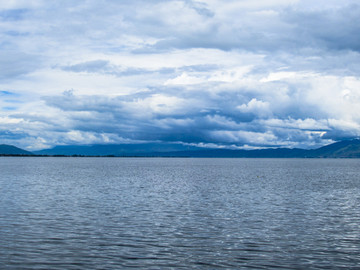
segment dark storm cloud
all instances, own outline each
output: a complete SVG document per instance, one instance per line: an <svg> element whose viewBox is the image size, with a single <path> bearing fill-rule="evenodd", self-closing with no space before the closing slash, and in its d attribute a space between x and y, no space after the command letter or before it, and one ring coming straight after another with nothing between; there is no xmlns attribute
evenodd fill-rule
<svg viewBox="0 0 360 270"><path fill-rule="evenodd" d="M3 140L14 140L23 139L27 137L28 135L27 133L21 132L14 132L0 129L0 139Z"/></svg>
<svg viewBox="0 0 360 270"><path fill-rule="evenodd" d="M326 134L322 137L325 139L329 139L337 141L354 139L355 138L359 137L357 132L347 130L335 129L335 128L326 132Z"/></svg>

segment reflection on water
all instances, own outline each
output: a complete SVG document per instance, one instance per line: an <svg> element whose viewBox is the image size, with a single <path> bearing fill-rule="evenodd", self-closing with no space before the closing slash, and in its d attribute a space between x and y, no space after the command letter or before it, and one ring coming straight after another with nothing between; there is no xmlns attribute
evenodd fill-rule
<svg viewBox="0 0 360 270"><path fill-rule="evenodd" d="M21 158L1 157L0 165L0 269L115 269L131 267L158 269L163 268L185 269L250 268L323 269L355 268L360 265L360 160L300 159L217 159L99 158Z"/></svg>

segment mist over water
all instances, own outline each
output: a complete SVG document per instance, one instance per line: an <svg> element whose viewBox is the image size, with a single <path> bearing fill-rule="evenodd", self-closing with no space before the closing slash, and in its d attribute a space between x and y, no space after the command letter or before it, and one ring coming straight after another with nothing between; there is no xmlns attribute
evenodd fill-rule
<svg viewBox="0 0 360 270"><path fill-rule="evenodd" d="M136 267L140 269L207 269L234 268L339 269L354 269L360 266L360 159L210 159L144 158L38 158L0 157L0 269L123 269Z"/></svg>

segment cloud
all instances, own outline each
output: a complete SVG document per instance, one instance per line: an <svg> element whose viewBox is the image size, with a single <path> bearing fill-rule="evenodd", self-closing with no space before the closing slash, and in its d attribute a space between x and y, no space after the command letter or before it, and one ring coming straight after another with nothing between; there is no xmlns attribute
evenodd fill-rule
<svg viewBox="0 0 360 270"><path fill-rule="evenodd" d="M261 117L267 117L267 116L271 117L271 112L269 106L271 105L267 102L259 101L255 98L253 98L246 104L244 104L237 106L237 108L240 112L245 113L250 113L258 115Z"/></svg>
<svg viewBox="0 0 360 270"><path fill-rule="evenodd" d="M252 1L237 1L222 7L214 5L215 12L211 19L201 19L201 23L197 22L201 16L194 15L186 18L187 23L177 22L181 26L176 28L162 20L158 22L162 34L155 46L159 50L167 48L191 48L195 47L208 48L215 48L223 50L231 50L235 49L259 52L290 51L295 52L302 49L305 54L309 49L314 50L323 49L359 51L359 36L360 28L354 21L359 17L360 6L355 3L338 7L325 8L320 10L313 10L309 7L301 9L297 8L296 1L274 1L250 3ZM172 12L180 14L184 12L179 6ZM172 13L171 8L164 18Z"/></svg>
<svg viewBox="0 0 360 270"><path fill-rule="evenodd" d="M226 88L227 84L221 85L222 89L217 95L205 95L208 90L187 90L187 85L172 90L168 88L159 89L122 96L109 97L103 96L85 96L67 95L45 98L47 105L64 111L67 119L72 123L71 129L87 132L105 132L136 140L164 141L190 143L210 143L231 146L235 144L242 146L246 144L256 147L267 146L315 146L339 137L338 135L332 138L329 134L334 134L337 129L346 130L346 134L359 135L358 117L354 114L359 103L354 98L350 101L334 95L327 96L330 90L336 92L339 85L352 85L354 91L358 85L353 80L350 84L347 79L332 78L311 75L307 77L302 76L291 76L291 81L286 84L282 83L283 90L279 92L272 82L265 82L261 84L265 91L260 95L248 89L234 91ZM330 78L334 87L326 89L325 93L317 92L319 96L313 95L312 90L320 89L319 82L324 88ZM304 87L311 87L306 91L302 89L292 89L294 83L299 85L298 80L307 81ZM350 115L356 118L347 120L346 125L333 124ZM345 102L338 110L334 112L334 103ZM346 95L354 92L347 90ZM318 103L318 99L322 100L322 104Z"/></svg>
<svg viewBox="0 0 360 270"><path fill-rule="evenodd" d="M288 10L283 13L284 20L293 25L297 34L297 40L302 46L315 47L320 47L324 46L333 50L350 50L359 52L360 48L360 39L359 35L360 31L360 26L354 22L360 15L360 5L356 4L353 4L335 9L330 9L311 11Z"/></svg>
<svg viewBox="0 0 360 270"><path fill-rule="evenodd" d="M162 141L218 147L252 147L256 148L280 146L301 147L316 147L339 139L359 137L360 133L360 77L359 26L356 22L360 14L360 5L355 1L348 0L290 1L281 0L265 1L195 1L187 0L85 1L53 3L42 1L16 1L0 3L0 90L0 141L34 149L60 144L109 143L141 141Z"/></svg>
<svg viewBox="0 0 360 270"><path fill-rule="evenodd" d="M4 51L0 53L0 80L3 81L15 79L17 77L25 75L35 70L39 67L36 61L38 58L37 56L23 53L9 52Z"/></svg>
<svg viewBox="0 0 360 270"><path fill-rule="evenodd" d="M61 69L65 71L76 72L93 73L113 75L118 77L127 76L139 75L149 73L163 72L165 73L170 71L169 69L151 70L142 68L124 67L113 64L109 61L105 60L95 60L93 61L84 62L66 66L62 66Z"/></svg>

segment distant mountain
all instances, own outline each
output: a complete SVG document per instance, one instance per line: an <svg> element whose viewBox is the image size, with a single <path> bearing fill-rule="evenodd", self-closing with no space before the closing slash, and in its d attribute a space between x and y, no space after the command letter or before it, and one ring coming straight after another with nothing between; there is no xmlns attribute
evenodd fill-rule
<svg viewBox="0 0 360 270"><path fill-rule="evenodd" d="M328 158L360 158L360 140L356 139L357 140L350 140L342 141L325 146L311 151L311 157Z"/></svg>
<svg viewBox="0 0 360 270"><path fill-rule="evenodd" d="M191 146L186 146L179 144L153 143L133 144L94 145L68 146L56 146L54 148L33 152L38 155L73 155L96 156L125 156L148 157L152 156L161 157L213 157L246 158L360 158L360 140L350 140L348 141L343 141L332 144L313 150L281 148L254 150L241 150L219 149L209 149Z"/></svg>
<svg viewBox="0 0 360 270"><path fill-rule="evenodd" d="M32 155L34 154L30 152L19 148L14 146L10 145L1 144L0 147L0 155Z"/></svg>
<svg viewBox="0 0 360 270"><path fill-rule="evenodd" d="M311 149L309 150L293 148L295 149L285 148L266 149L256 150L240 150L218 149L214 149L195 151L186 151L178 152L166 153L166 155L180 156L199 157L221 157L254 158L360 158L360 140L349 140L347 141L342 141L318 148L319 149Z"/></svg>
<svg viewBox="0 0 360 270"><path fill-rule="evenodd" d="M118 156L151 156L158 155L162 153L174 152L183 151L192 151L198 149L203 149L198 147L190 146L185 146L181 144L167 143L143 143L139 144L119 144L97 145L78 145L56 146L53 148L33 152L38 155L74 155L97 156L105 156L109 155Z"/></svg>

